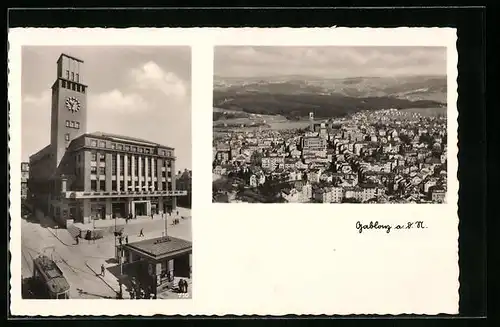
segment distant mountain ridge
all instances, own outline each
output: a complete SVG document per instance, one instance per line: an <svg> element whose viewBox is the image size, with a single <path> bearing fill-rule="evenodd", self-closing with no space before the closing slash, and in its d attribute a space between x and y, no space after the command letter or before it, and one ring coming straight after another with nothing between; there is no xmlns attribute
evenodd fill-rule
<svg viewBox="0 0 500 327"><path fill-rule="evenodd" d="M307 116L309 111L314 110L320 116L342 115L360 110L395 108L400 109L442 107L446 105L447 81L446 76L413 76L379 77L325 78L299 75L245 78L214 76L214 106L219 108L265 114L279 114L294 118Z"/></svg>
<svg viewBox="0 0 500 327"><path fill-rule="evenodd" d="M288 94L338 94L353 97L374 97L389 96L402 99L413 100L432 100L440 102L446 102L447 81L446 76L409 76L387 77L361 77L339 78L322 78L300 75L292 75L290 76L258 77L250 78L227 78L215 76L214 81L214 91L230 93L252 92Z"/></svg>

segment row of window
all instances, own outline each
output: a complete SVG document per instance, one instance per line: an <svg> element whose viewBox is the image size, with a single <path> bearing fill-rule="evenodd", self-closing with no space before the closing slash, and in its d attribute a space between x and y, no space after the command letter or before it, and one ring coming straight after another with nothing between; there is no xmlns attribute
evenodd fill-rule
<svg viewBox="0 0 500 327"><path fill-rule="evenodd" d="M66 127L71 128L79 129L80 128L80 124L79 122L66 120Z"/></svg>
<svg viewBox="0 0 500 327"><path fill-rule="evenodd" d="M123 150L128 151L141 153L148 154L154 154L154 149L127 145L112 143L111 144L111 149L123 151ZM100 148L106 148L106 142L104 141L99 141L95 140L91 140L91 145L92 147L96 147L99 145ZM171 156L171 151L163 150L162 149L161 154L161 155L166 156Z"/></svg>
<svg viewBox="0 0 500 327"><path fill-rule="evenodd" d="M66 89L83 93L85 93L85 89L86 87L80 84L64 80L62 80L61 86Z"/></svg>
<svg viewBox="0 0 500 327"><path fill-rule="evenodd" d="M91 191L106 191L106 181L104 180L91 180ZM118 190L118 188L117 181L111 181L112 185L111 186L111 191L119 191L123 192L129 190L125 190L125 186L124 183L120 183L120 186ZM162 190L167 190L167 186L171 188L171 183L163 182L162 183ZM143 185L147 186L147 190L151 190L151 188L152 184L148 183L140 185L139 185L141 190L144 190ZM99 184L99 190L97 187Z"/></svg>
<svg viewBox="0 0 500 327"><path fill-rule="evenodd" d="M97 159L98 153L96 152L91 152L91 161L97 161ZM103 153L99 153L99 162L105 162L105 154Z"/></svg>
<svg viewBox="0 0 500 327"><path fill-rule="evenodd" d="M99 173L100 175L104 175L106 174L105 167L101 167L91 166L91 174L97 174L98 169L99 169ZM171 171L165 172L167 171L161 171L161 177L167 177L172 178ZM139 170L137 164L134 168L134 174L135 176L139 176ZM112 167L112 175L116 175L116 162ZM120 165L120 170L123 176L124 169L124 165L122 161ZM143 165L141 171L141 176L146 176L145 172L145 168ZM151 166L148 166L148 176L151 176ZM128 167L128 171L132 171L132 167L129 161Z"/></svg>

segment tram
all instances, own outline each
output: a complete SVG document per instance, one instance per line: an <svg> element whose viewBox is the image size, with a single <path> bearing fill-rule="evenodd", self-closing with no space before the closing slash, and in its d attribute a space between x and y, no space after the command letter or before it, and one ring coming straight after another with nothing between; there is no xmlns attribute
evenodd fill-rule
<svg viewBox="0 0 500 327"><path fill-rule="evenodd" d="M69 299L69 294L70 286L63 274L61 270L52 259L44 255L41 255L33 259L33 281L36 285L36 290L34 291L45 298L54 299Z"/></svg>

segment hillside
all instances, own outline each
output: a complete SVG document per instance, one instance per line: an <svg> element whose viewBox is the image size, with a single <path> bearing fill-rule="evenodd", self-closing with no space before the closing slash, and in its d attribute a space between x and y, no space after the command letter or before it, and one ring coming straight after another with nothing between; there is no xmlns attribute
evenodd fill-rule
<svg viewBox="0 0 500 327"><path fill-rule="evenodd" d="M341 79L320 79L316 77L298 76L274 77L254 79L240 79L236 78L226 79L216 77L214 83L214 106L222 109L262 114L280 114L290 118L307 116L310 111L314 111L317 117L341 116L360 110L373 110L391 108L405 109L414 108L431 108L442 107L446 105L446 77L427 76L390 78L386 77L365 77Z"/></svg>

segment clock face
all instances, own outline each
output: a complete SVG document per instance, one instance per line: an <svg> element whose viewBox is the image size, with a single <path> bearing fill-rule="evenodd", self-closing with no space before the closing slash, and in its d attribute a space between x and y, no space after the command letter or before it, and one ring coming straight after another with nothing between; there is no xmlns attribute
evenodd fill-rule
<svg viewBox="0 0 500 327"><path fill-rule="evenodd" d="M74 97L68 97L66 100L65 104L67 109L73 112L78 112L80 109L80 103L78 99Z"/></svg>

